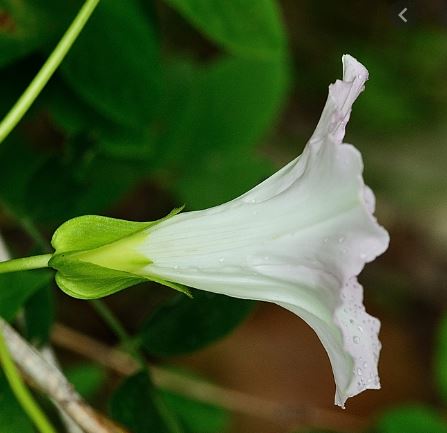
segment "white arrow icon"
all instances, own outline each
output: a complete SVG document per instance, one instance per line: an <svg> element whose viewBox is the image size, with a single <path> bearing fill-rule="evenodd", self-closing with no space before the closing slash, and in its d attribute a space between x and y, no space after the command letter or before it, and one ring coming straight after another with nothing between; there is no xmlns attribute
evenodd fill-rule
<svg viewBox="0 0 447 433"><path fill-rule="evenodd" d="M406 23L408 21L405 17L404 15L407 11L409 9L405 8L397 15Z"/></svg>

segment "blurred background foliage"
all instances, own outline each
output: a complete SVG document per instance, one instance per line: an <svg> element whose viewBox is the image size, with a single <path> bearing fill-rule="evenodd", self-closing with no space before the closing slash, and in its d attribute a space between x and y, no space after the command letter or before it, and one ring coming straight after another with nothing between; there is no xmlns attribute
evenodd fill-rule
<svg viewBox="0 0 447 433"><path fill-rule="evenodd" d="M308 0L102 0L71 52L20 125L0 147L0 227L13 256L47 251L52 231L65 220L83 214L102 214L136 220L154 220L184 203L189 211L225 202L250 188L299 154L317 122L327 94L327 85L341 75L340 56L347 52L358 58L371 72L366 92L355 105L347 136L364 154L366 181L377 193L379 219L391 232L392 244L387 254L363 273L368 309L383 320L382 391L359 396L343 414L330 407L333 387L327 360L311 332L271 306L254 307L253 303L197 292L193 301L155 285L142 285L106 300L134 337L134 342L155 363L174 363L187 378L202 374L230 387L278 401L285 408L272 416L251 400L252 410L234 410L155 387L148 374L139 372L123 381L103 368L62 350L60 355L69 378L86 398L135 433L267 433L296 432L359 431L382 433L447 433L447 318L442 319L447 299L447 145L447 31L447 8L443 1L409 2L409 22L405 24L396 17L404 5L381 1L366 5L355 1L315 2ZM39 69L81 6L79 0L0 0L0 117L4 116ZM0 315L12 321L19 313L25 334L35 345L46 345L57 320L111 345L118 342L87 303L70 299L53 288L48 271L0 275ZM33 432L0 375L0 433ZM225 342L203 349L237 328Z"/></svg>

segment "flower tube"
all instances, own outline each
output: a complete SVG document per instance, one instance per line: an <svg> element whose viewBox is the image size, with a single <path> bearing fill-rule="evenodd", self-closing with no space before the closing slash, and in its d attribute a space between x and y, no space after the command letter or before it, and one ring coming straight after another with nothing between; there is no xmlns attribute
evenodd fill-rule
<svg viewBox="0 0 447 433"><path fill-rule="evenodd" d="M57 280L62 289L77 297L98 297L146 279L158 281L176 288L186 286L239 298L273 302L301 317L314 329L328 353L336 384L335 403L343 407L346 400L366 389L380 388L377 368L380 346L378 338L380 322L366 313L363 304L363 290L356 278L366 264L386 250L389 240L388 234L377 222L374 216L374 194L364 183L362 176L363 166L360 153L351 145L342 143L353 103L361 92L368 77L368 71L350 55L343 57L343 79L329 86L329 95L319 122L303 153L272 176L245 194L227 203L209 209L178 214L154 223L131 223L133 228L107 239L99 246L86 248L84 239L77 248L67 247L65 232L71 222L63 224L52 240L57 253L49 264L59 270ZM85 278L93 280L99 268L111 273L119 279L106 293L84 294L78 284L82 279L62 265L68 256L76 258L81 274L82 266L90 266ZM89 231L82 229L79 237L85 236ZM100 231L108 234L107 223ZM72 235L80 228L75 223Z"/></svg>

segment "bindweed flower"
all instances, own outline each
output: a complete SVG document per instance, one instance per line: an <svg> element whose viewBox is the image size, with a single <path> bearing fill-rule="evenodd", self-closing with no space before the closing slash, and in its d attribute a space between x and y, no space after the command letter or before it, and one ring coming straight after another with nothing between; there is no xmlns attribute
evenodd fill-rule
<svg viewBox="0 0 447 433"><path fill-rule="evenodd" d="M56 231L52 241L56 251L49 264L58 270L56 278L61 288L72 295L83 298L100 297L141 281L154 280L181 290L186 286L240 298L273 302L298 315L314 329L328 353L336 382L335 403L343 407L346 399L366 389L380 388L377 367L380 345L378 338L380 322L366 313L363 304L363 290L356 279L364 265L386 250L389 240L387 232L374 219L374 195L362 180L363 167L360 153L351 145L342 143L353 103L363 89L368 76L367 70L351 56L345 55L343 59L343 78L330 86L328 99L317 127L301 155L269 178L245 194L227 203L205 210L171 215L162 220L149 223L137 223L92 216L77 218L67 222Z"/></svg>

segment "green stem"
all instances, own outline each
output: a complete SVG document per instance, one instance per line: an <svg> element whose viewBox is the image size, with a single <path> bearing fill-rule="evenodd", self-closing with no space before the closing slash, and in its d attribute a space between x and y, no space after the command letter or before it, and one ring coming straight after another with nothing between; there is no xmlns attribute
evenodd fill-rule
<svg viewBox="0 0 447 433"><path fill-rule="evenodd" d="M23 229L34 241L43 252L51 252L52 250L51 244L47 240L42 234L36 226L32 220L27 217L18 217L18 221Z"/></svg>
<svg viewBox="0 0 447 433"><path fill-rule="evenodd" d="M74 20L40 70L22 95L8 113L0 124L0 144L7 137L12 130L23 117L49 80L64 58L88 20L100 0L86 0L83 6L78 13Z"/></svg>
<svg viewBox="0 0 447 433"><path fill-rule="evenodd" d="M120 343L127 352L139 363L141 367L145 368L145 364L144 357L137 347L137 346L125 329L119 320L107 305L102 301L98 299L89 301L98 314L115 334L119 338Z"/></svg>
<svg viewBox="0 0 447 433"><path fill-rule="evenodd" d="M113 312L111 311L105 303L101 301L96 299L90 301L95 310L108 325L113 331L121 342L129 341L130 337L129 335Z"/></svg>
<svg viewBox="0 0 447 433"><path fill-rule="evenodd" d="M97 300L90 300L91 304L103 319L114 332L119 339L122 346L139 364L141 370L145 371L149 374L144 357L139 347L139 343L132 339L119 320L104 302ZM168 409L161 398L156 397L155 402L159 410L162 417L168 426L171 433L180 433L181 431L178 422Z"/></svg>
<svg viewBox="0 0 447 433"><path fill-rule="evenodd" d="M0 330L0 360L2 364L5 375L17 400L23 409L41 433L56 433L56 431L46 417L37 404L29 391L23 382L22 378L13 361L5 342L2 332Z"/></svg>
<svg viewBox="0 0 447 433"><path fill-rule="evenodd" d="M9 260L0 263L0 274L4 273L28 270L43 268L48 267L48 263L52 256L52 254L42 254L44 255L39 255L21 258Z"/></svg>

